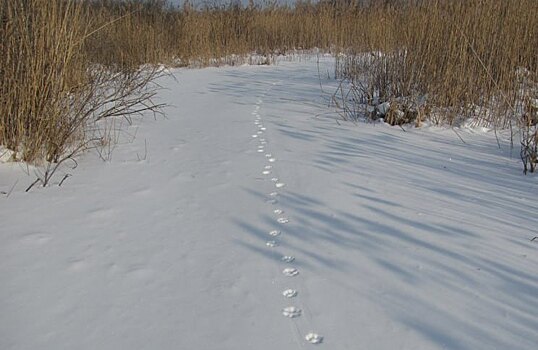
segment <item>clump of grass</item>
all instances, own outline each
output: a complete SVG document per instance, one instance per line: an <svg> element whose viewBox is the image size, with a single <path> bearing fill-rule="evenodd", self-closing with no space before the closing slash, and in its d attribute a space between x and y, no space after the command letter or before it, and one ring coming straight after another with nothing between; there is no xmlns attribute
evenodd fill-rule
<svg viewBox="0 0 538 350"><path fill-rule="evenodd" d="M155 92L150 83L160 72L154 67L142 70L112 69L89 59L84 49L86 41L92 34L92 27L85 25L90 21L84 2L48 0L27 0L22 1L2 1L0 11L0 144L12 151L12 159L45 166L45 170L38 180L45 186L61 163L88 148L107 142L103 137L106 133L99 134L97 123L106 118L119 116L127 118L134 113L141 113L147 110L154 111L159 107L150 101Z"/></svg>
<svg viewBox="0 0 538 350"><path fill-rule="evenodd" d="M366 56L363 49L344 57L339 70L340 76L365 82L370 94L374 93L383 101L396 98L409 98L426 97L429 104L444 111L442 119L437 121L452 124L460 122L462 117L473 117L477 122L505 127L510 121L517 104L522 102L519 89L521 69L536 75L538 64L536 50L538 43L538 3L531 0L513 1L488 0L449 1L438 0L426 2L410 2L400 5L374 7L367 11L375 22L383 24L383 28L368 29L370 38L366 51L374 53Z"/></svg>
<svg viewBox="0 0 538 350"><path fill-rule="evenodd" d="M0 50L0 143L14 151L15 158L31 162L40 159L55 161L65 152L71 140L78 138L77 121L70 118L72 106L77 103L76 90L87 82L84 69L87 65L79 50L81 37L85 35L84 29L80 24L82 18L81 5L73 2L65 2L40 0L30 1L3 1L0 11L0 35L1 39Z"/></svg>

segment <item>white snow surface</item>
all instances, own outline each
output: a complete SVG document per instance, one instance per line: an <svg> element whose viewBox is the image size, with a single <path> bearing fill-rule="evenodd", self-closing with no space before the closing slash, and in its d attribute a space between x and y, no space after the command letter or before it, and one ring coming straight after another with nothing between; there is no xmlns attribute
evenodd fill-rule
<svg viewBox="0 0 538 350"><path fill-rule="evenodd" d="M538 225L537 176L523 176L517 150L511 158L509 145L502 141L499 149L493 133L458 130L466 145L450 128L402 129L381 124L336 122L320 89L316 60L305 60L274 65L175 70L160 82L165 88L158 97L169 105L165 118L143 118L125 130L137 138L118 146L107 163L91 152L79 159L79 165L60 188L58 175L51 186L23 191L36 177L25 175L21 164L0 163L0 191L12 193L0 195L0 349L190 349L388 349L538 349L538 238ZM325 93L333 92L337 82L328 80L326 72L333 72L332 59L323 59L320 67ZM302 310L292 318L283 316L283 310ZM290 289L297 295L287 298ZM275 215L277 208L286 216Z"/></svg>

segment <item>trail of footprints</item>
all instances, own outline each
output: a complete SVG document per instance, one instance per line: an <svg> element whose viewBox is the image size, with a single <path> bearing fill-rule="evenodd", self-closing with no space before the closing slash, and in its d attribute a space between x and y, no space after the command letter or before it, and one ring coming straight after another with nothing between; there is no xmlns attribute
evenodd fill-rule
<svg viewBox="0 0 538 350"><path fill-rule="evenodd" d="M266 176L273 175L270 179L277 190L282 189L287 185L274 175L274 164L276 160L272 153L266 153L266 147L268 143L264 137L264 133L267 129L263 124L262 119L259 113L260 106L263 102L261 98L257 100L255 110L251 113L255 118L254 123L258 130L251 137L257 139L259 143L257 147L257 152L264 155L269 164L265 165L261 173ZM266 242L266 246L271 249L278 248L279 244L277 240L282 234L281 230L275 229L267 232L271 239ZM291 305L282 309L282 315L289 318L296 318L302 316L303 312L300 308ZM304 339L311 344L319 344L323 342L323 336L313 332L306 334ZM289 219L283 215L284 210L277 208L272 211L277 217L276 222L281 225L289 224ZM299 270L291 266L283 269L281 274L286 278L293 278L299 275ZM282 296L292 300L299 295L299 291L294 289L289 288L282 291ZM267 202L273 205L279 203L277 198L279 194L276 190L269 194ZM290 264L295 261L295 257L288 255L282 255L280 260L286 264Z"/></svg>

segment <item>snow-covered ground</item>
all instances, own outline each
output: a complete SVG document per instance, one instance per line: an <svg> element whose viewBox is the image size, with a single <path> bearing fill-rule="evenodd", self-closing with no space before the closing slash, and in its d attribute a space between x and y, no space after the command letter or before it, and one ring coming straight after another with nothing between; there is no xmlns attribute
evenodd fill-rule
<svg viewBox="0 0 538 350"><path fill-rule="evenodd" d="M276 66L214 68L174 71L174 77L162 78L161 100L171 104L166 118L140 120L126 130L138 137L131 143L120 145L106 163L93 154L86 155L61 187L35 188L27 194L23 190L34 180L13 163L0 165L0 191L13 192L0 198L0 349L254 349L261 350L310 348L341 349L537 349L538 339L538 240L530 241L538 232L538 178L522 175L517 150L511 159L507 143L498 148L493 134L460 129L465 145L453 131L433 128L403 130L385 125L336 123L320 92L317 63L313 61L283 62ZM318 334L321 344L311 346L305 338L311 332ZM331 60L322 61L322 77L331 70ZM323 80L325 92L334 88L334 82ZM284 262L283 256L295 258Z"/></svg>

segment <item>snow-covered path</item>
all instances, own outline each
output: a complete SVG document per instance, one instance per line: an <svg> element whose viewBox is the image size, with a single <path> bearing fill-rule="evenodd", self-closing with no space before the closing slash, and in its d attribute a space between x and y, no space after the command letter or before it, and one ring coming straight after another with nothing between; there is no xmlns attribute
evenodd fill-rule
<svg viewBox="0 0 538 350"><path fill-rule="evenodd" d="M466 145L450 129L407 130L372 124L339 124L324 115L329 111L321 95L315 60L264 67L236 67L175 71L175 78L164 78L161 99L171 104L166 119L142 120L128 130L138 135L132 143L120 145L106 164L89 154L63 186L22 192L34 178L24 176L17 165L0 165L0 191L7 191L19 179L13 194L0 197L0 349L297 349L317 347L328 349L535 349L538 342L538 242L529 240L538 234L538 178L521 176L518 158L510 159L506 145L500 151L492 134L460 131ZM311 345L304 338L312 331L324 337L321 344ZM321 72L332 71L330 59L322 62ZM324 80L327 91L335 83ZM283 256L294 257L294 261L282 261Z"/></svg>

